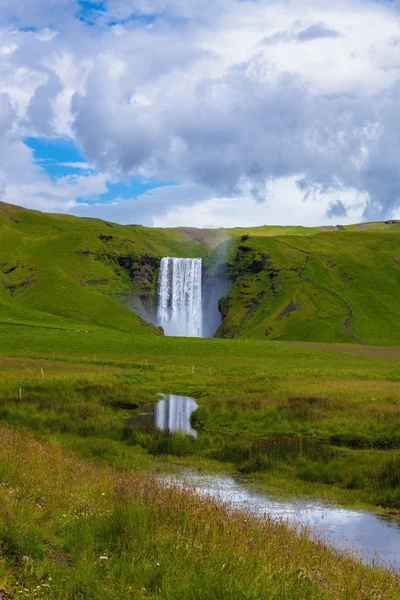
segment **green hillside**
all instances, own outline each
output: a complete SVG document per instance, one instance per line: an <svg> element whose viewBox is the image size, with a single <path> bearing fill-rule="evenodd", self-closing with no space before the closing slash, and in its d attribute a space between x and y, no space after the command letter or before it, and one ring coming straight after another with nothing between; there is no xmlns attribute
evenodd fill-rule
<svg viewBox="0 0 400 600"><path fill-rule="evenodd" d="M136 226L123 226L94 219L85 219L63 215L42 213L0 203L0 321L8 321L66 327L82 324L102 326L135 333L160 333L155 327L145 322L123 304L132 304L140 310L142 300L153 301L160 256L173 255L192 257L204 256L217 234L212 232L199 241L192 238L191 230L170 230L166 231Z"/></svg>
<svg viewBox="0 0 400 600"><path fill-rule="evenodd" d="M369 227L362 231L320 231L308 236L246 237L237 239L228 252L228 274L235 283L229 296L219 302L225 319L217 333L223 337L264 337L268 339L296 340L339 343L398 344L400 340L400 331L398 298L400 289L400 238L396 228L382 229Z"/></svg>
<svg viewBox="0 0 400 600"><path fill-rule="evenodd" d="M216 334L220 337L239 337L322 342L391 345L400 344L400 328L398 302L400 287L400 223L364 223L359 225L311 228L267 226L221 230L202 230L191 228L161 229L132 225L124 226L99 220L56 214L47 214L0 203L0 321L64 328L105 327L137 334L161 334L158 329L143 319L154 312L160 259L164 256L201 257L205 259L205 276L211 281L226 275L232 284L231 292L219 301L223 321Z"/></svg>

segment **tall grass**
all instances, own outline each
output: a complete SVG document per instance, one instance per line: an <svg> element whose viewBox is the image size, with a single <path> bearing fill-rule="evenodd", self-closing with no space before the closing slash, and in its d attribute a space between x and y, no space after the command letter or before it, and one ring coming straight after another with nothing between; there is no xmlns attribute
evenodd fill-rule
<svg viewBox="0 0 400 600"><path fill-rule="evenodd" d="M206 498L201 498L189 489L163 484L151 477L134 474L123 474L112 468L88 463L62 451L57 444L40 442L28 433L2 428L0 450L1 480L0 491L0 587L16 597L65 600L84 598L88 600L138 598L199 599L321 599L398 598L400 586L394 575L376 568L367 567L330 549L321 542L311 541L305 533L298 534L283 524L225 508Z"/></svg>

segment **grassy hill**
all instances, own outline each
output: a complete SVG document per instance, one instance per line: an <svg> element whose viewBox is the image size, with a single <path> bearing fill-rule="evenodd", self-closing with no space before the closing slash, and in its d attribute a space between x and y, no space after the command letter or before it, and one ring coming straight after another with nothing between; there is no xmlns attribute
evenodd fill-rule
<svg viewBox="0 0 400 600"><path fill-rule="evenodd" d="M397 299L400 289L400 223L364 223L359 225L311 228L267 226L221 230L201 230L193 228L159 229L136 225L124 226L104 221L57 214L47 214L0 203L0 321L64 328L105 327L132 333L159 334L159 330L140 317L151 314L155 307L159 263L162 256L205 257L206 275L212 278L227 275L232 285L231 292L219 302L223 320L216 335L222 337L238 337L344 343L392 345L400 343L400 325Z"/></svg>
<svg viewBox="0 0 400 600"><path fill-rule="evenodd" d="M192 257L203 256L214 242L217 232L210 232L198 239L193 239L191 230L170 230L166 231L138 226L123 226L94 219L84 219L63 215L42 213L0 203L0 321L41 324L49 326L69 327L73 324L103 326L135 333L159 333L153 326L145 322L123 304L133 303L138 310L142 309L141 300L152 302L157 281L157 273L160 257L167 255L174 255Z"/></svg>
<svg viewBox="0 0 400 600"><path fill-rule="evenodd" d="M362 231L322 231L306 236L285 235L273 237L244 237L236 240L229 250L227 259L229 276L235 282L231 293L220 302L224 318L217 335L224 337L264 337L268 339L296 340L341 343L398 344L400 340L398 296L400 289L400 236L395 229L366 228Z"/></svg>

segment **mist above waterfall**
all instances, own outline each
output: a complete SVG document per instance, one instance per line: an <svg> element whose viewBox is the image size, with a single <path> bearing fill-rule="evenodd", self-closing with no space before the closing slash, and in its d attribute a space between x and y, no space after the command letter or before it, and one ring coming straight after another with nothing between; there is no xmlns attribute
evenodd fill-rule
<svg viewBox="0 0 400 600"><path fill-rule="evenodd" d="M161 260L158 288L158 308L157 312L158 324L162 326L166 335L171 336L194 337L202 337L202 259L187 259L167 257Z"/></svg>

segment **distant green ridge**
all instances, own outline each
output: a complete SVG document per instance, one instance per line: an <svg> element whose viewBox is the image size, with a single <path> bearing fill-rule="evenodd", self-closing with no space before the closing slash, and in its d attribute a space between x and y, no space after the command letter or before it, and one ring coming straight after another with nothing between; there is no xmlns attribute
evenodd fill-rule
<svg viewBox="0 0 400 600"><path fill-rule="evenodd" d="M206 275L211 279L225 272L231 281L231 292L219 301L223 320L216 336L323 342L392 345L400 344L400 326L398 302L400 287L400 224L394 221L317 228L268 226L229 229L149 228L139 225L120 225L100 220L57 214L47 214L0 202L0 322L7 322L61 328L105 327L140 335L160 335L160 330L140 317L154 311L160 259L164 256L204 257Z"/></svg>

